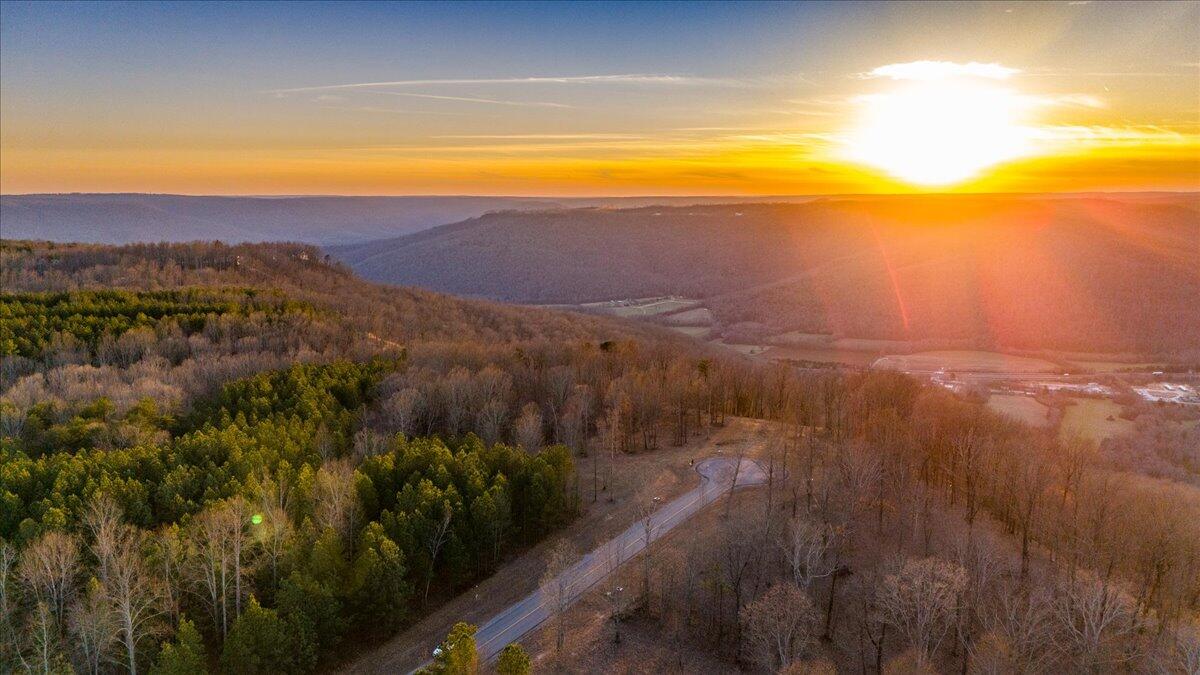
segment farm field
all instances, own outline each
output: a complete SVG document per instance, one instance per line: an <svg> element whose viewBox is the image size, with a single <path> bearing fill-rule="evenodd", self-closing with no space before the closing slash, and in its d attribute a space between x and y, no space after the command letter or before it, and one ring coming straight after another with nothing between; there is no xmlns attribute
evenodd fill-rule
<svg viewBox="0 0 1200 675"><path fill-rule="evenodd" d="M710 310L704 307L696 307L668 315L662 320L671 325L684 326L710 326L713 322L713 316Z"/></svg>
<svg viewBox="0 0 1200 675"><path fill-rule="evenodd" d="M700 302L692 299L669 297L652 297L623 300L615 300L580 304L580 307L622 317L654 316L686 309L697 306Z"/></svg>
<svg viewBox="0 0 1200 675"><path fill-rule="evenodd" d="M942 369L951 370L994 372L1027 372L1031 373L1054 372L1061 370L1060 366L1046 360L982 351L931 351L905 355L886 356L879 359L872 365L877 368L930 372Z"/></svg>
<svg viewBox="0 0 1200 675"><path fill-rule="evenodd" d="M1116 403L1108 400L1078 398L1066 408L1059 430L1060 437L1065 438L1076 433L1097 443L1107 438L1127 433L1133 430L1134 422L1119 417L1123 407Z"/></svg>
<svg viewBox="0 0 1200 675"><path fill-rule="evenodd" d="M986 406L994 411L1033 426L1040 427L1045 426L1049 423L1048 414L1049 408L1031 397L1017 394L993 394L988 398Z"/></svg>
<svg viewBox="0 0 1200 675"><path fill-rule="evenodd" d="M686 326L674 325L669 327L670 329L696 339L706 339L710 334L712 330L710 326Z"/></svg>
<svg viewBox="0 0 1200 675"><path fill-rule="evenodd" d="M1117 372L1126 369L1151 370L1159 364L1153 363L1142 363L1107 361L1075 360L1069 360L1070 364L1074 367L1094 371L1100 373Z"/></svg>
<svg viewBox="0 0 1200 675"><path fill-rule="evenodd" d="M832 348L828 349L784 346L722 343L717 343L741 353L773 360L798 360L831 363L840 363L860 367L869 367L876 358L874 353L856 351Z"/></svg>

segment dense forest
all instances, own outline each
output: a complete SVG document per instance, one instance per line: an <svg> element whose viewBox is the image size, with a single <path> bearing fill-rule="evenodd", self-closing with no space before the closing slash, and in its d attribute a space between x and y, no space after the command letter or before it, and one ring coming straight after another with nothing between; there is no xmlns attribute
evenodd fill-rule
<svg viewBox="0 0 1200 675"><path fill-rule="evenodd" d="M677 653L687 644L733 666L774 671L824 658L847 670L997 672L1193 672L1200 653L1200 500L1181 476L1195 461L1164 436L1148 451L1165 463L1145 472L1084 441L1065 439L994 416L978 403L891 373L795 370L714 352L649 327L366 284L305 246L204 244L110 247L7 243L3 249L4 312L26 326L5 341L0 388L0 656L7 670L95 672L306 672L334 665L347 647L386 638L581 515L607 486L618 453L656 453L741 417L757 420L765 429L768 485L744 493L713 534L693 537L683 550L651 548L644 581L620 615L643 617ZM432 667L475 663L454 647ZM470 628L461 626L446 645L468 645Z"/></svg>
<svg viewBox="0 0 1200 675"><path fill-rule="evenodd" d="M329 249L366 278L482 297L532 303L573 303L674 294L703 300L722 329L765 336L795 331L844 337L914 341L951 341L977 348L1178 354L1200 350L1194 328L1200 321L1193 298L1200 294L1195 252L1200 245L1200 205L1195 194L1150 196L911 196L824 198L806 203L562 210L527 213L497 213L387 241Z"/></svg>

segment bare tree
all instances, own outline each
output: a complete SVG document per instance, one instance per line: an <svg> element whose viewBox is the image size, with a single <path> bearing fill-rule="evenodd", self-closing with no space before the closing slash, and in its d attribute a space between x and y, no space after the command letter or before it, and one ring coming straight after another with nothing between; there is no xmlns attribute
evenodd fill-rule
<svg viewBox="0 0 1200 675"><path fill-rule="evenodd" d="M24 549L16 573L37 601L44 603L53 616L56 623L62 623L66 606L75 591L75 580L78 573L79 551L75 538L62 532L51 531L44 534Z"/></svg>
<svg viewBox="0 0 1200 675"><path fill-rule="evenodd" d="M72 604L68 619L69 630L75 641L74 645L77 653L77 663L84 672L97 675L101 672L101 665L109 657L108 653L118 636L119 629L115 613L98 581L94 580L82 597Z"/></svg>
<svg viewBox="0 0 1200 675"><path fill-rule="evenodd" d="M90 537L91 549L98 562L98 574L102 579L107 573L107 567L114 554L114 550L123 531L123 515L120 507L112 498L99 493L91 500L83 517L84 526Z"/></svg>
<svg viewBox="0 0 1200 675"><path fill-rule="evenodd" d="M536 403L527 403L522 409L520 414L514 425L515 440L526 452L535 453L541 449L544 439L541 412Z"/></svg>
<svg viewBox="0 0 1200 675"><path fill-rule="evenodd" d="M411 436L417 432L421 408L424 404L423 397L417 388L408 387L397 392L386 398L380 405L381 418L389 429Z"/></svg>
<svg viewBox="0 0 1200 675"><path fill-rule="evenodd" d="M485 400L476 415L476 430L486 445L490 446L500 441L503 437L509 414L507 403L501 399L491 398Z"/></svg>
<svg viewBox="0 0 1200 675"><path fill-rule="evenodd" d="M784 555L792 574L793 581L802 588L810 590L815 580L831 575L835 568L834 562L829 559L828 552L836 541L836 532L833 526L813 523L803 518L796 518L791 521L780 542Z"/></svg>
<svg viewBox="0 0 1200 675"><path fill-rule="evenodd" d="M0 660L8 662L16 656L9 651L15 647L14 627L11 622L16 608L9 590L12 584L14 565L18 558L16 548L6 541L0 538Z"/></svg>
<svg viewBox="0 0 1200 675"><path fill-rule="evenodd" d="M331 528L337 533L344 543L349 542L356 529L359 513L359 504L355 487L354 466L346 459L326 461L316 473L314 516L318 525L323 528Z"/></svg>
<svg viewBox="0 0 1200 675"><path fill-rule="evenodd" d="M900 563L894 572L885 576L879 598L879 603L887 620L906 640L915 651L918 665L925 668L952 627L956 599L966 583L966 573L961 566L935 558L909 559Z"/></svg>
<svg viewBox="0 0 1200 675"><path fill-rule="evenodd" d="M107 572L100 580L105 595L116 616L120 637L126 652L126 666L132 675L137 675L137 652L139 643L158 632L161 627L157 621L161 615L164 596L161 580L154 576L141 554L142 533L133 527L122 525L115 537L107 567Z"/></svg>
<svg viewBox="0 0 1200 675"><path fill-rule="evenodd" d="M1090 574L1085 574L1058 590L1051 606L1056 629L1053 633L1059 652L1068 659L1075 672L1095 672L1116 667L1130 658L1125 642L1138 628L1134 600L1117 588Z"/></svg>
<svg viewBox="0 0 1200 675"><path fill-rule="evenodd" d="M430 556L430 560L423 597L423 605L427 600L429 591L436 563L437 558L448 538L450 530L450 524L453 511L448 501L442 501L442 512L428 532L424 543Z"/></svg>
<svg viewBox="0 0 1200 675"><path fill-rule="evenodd" d="M215 631L223 640L232 621L229 615L229 597L233 582L233 571L231 531L238 525L232 521L230 510L214 504L195 516L188 531L190 560L188 561L187 574L196 586L200 588L200 596L210 611Z"/></svg>
<svg viewBox="0 0 1200 675"><path fill-rule="evenodd" d="M815 638L817 616L809 596L793 583L785 581L773 585L757 599L743 607L740 614L744 638L750 654L755 661L769 670L774 671L788 668L799 655L803 653Z"/></svg>
<svg viewBox="0 0 1200 675"><path fill-rule="evenodd" d="M564 643L566 626L565 612L571 601L571 588L574 578L569 572L579 559L579 554L568 539L563 538L558 540L550 551L545 569L539 587L542 595L548 600L552 617L555 622L556 654L560 654Z"/></svg>
<svg viewBox="0 0 1200 675"><path fill-rule="evenodd" d="M265 509L261 516L261 521L254 526L253 535L264 558L271 570L272 588L278 583L278 571L279 561L287 551L292 535L292 523L284 510L278 506Z"/></svg>

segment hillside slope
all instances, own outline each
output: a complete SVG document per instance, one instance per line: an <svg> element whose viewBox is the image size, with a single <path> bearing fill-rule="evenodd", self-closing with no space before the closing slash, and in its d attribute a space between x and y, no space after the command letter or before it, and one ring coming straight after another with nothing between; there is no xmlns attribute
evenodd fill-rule
<svg viewBox="0 0 1200 675"><path fill-rule="evenodd" d="M558 210L533 213L498 213L392 240L329 249L365 277L476 296L531 303L571 303L673 294L703 299L723 326L752 322L771 334L792 331L897 340L969 340L981 346L1106 351L1168 352L1200 348L1200 309L1193 300L1200 295L1200 204L1195 195L1120 198L1092 196L1017 196L832 197L808 203Z"/></svg>

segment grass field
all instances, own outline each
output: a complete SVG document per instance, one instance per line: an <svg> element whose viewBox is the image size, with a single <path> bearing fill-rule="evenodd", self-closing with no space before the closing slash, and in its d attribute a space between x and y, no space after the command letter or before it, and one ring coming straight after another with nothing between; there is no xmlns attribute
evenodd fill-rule
<svg viewBox="0 0 1200 675"><path fill-rule="evenodd" d="M879 359L874 363L874 367L880 368L909 371L931 372L942 369L954 371L998 372L1027 372L1032 373L1061 371L1060 367L1050 361L983 351L929 351L905 355L886 356Z"/></svg>
<svg viewBox="0 0 1200 675"><path fill-rule="evenodd" d="M670 329L697 339L707 339L712 332L712 328L708 326L670 326Z"/></svg>
<svg viewBox="0 0 1200 675"><path fill-rule="evenodd" d="M1066 409L1059 430L1060 437L1065 438L1075 434L1091 439L1097 443L1106 438L1123 434L1132 431L1134 427L1133 422L1119 418L1122 406L1108 400L1079 398L1074 400Z"/></svg>
<svg viewBox="0 0 1200 675"><path fill-rule="evenodd" d="M987 401L987 407L996 412L1033 426L1044 426L1048 424L1048 407L1029 396L1010 394L992 394Z"/></svg>
<svg viewBox="0 0 1200 675"><path fill-rule="evenodd" d="M684 298L656 297L636 299L585 303L581 307L623 317L653 316L697 306L698 301Z"/></svg>
<svg viewBox="0 0 1200 675"><path fill-rule="evenodd" d="M710 326L713 322L713 316L710 310L704 307L696 307L665 316L662 320L670 325L683 326Z"/></svg>

